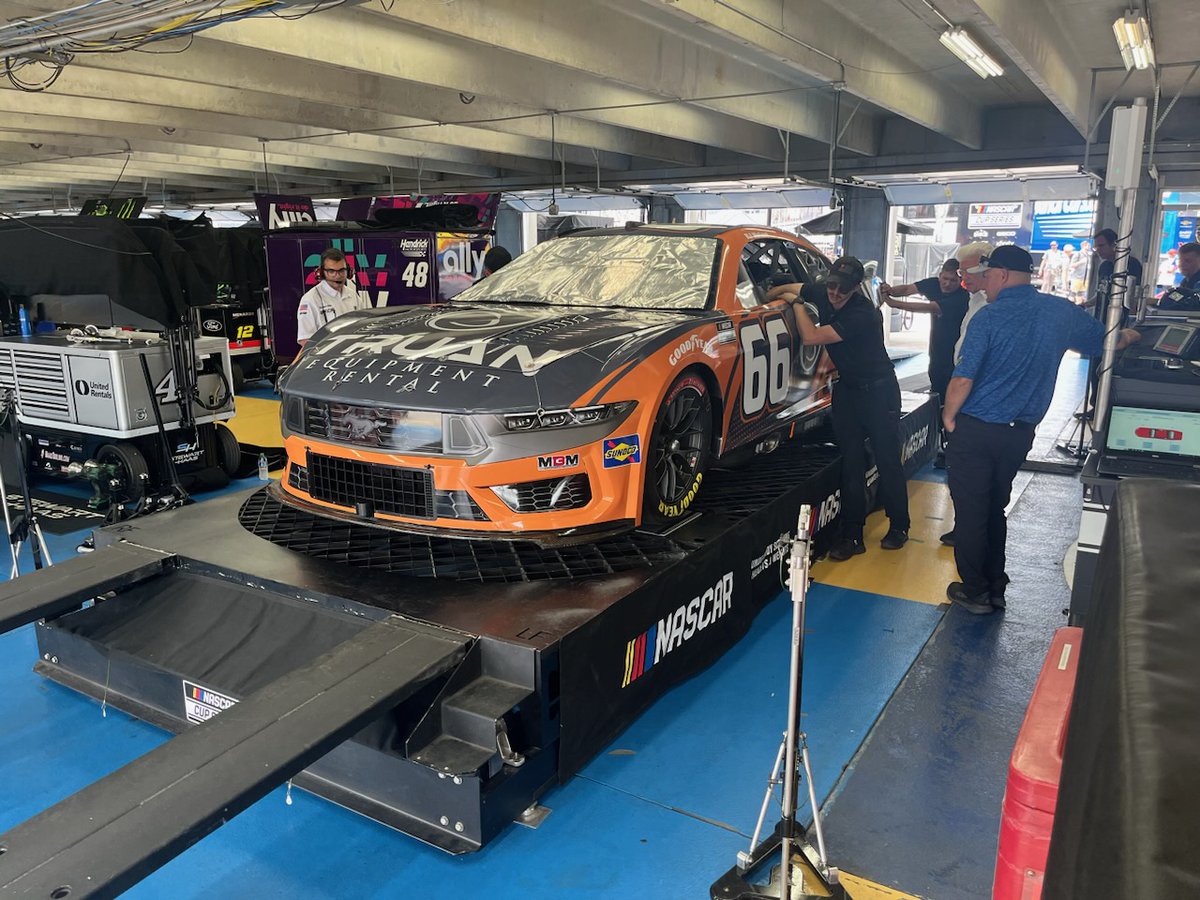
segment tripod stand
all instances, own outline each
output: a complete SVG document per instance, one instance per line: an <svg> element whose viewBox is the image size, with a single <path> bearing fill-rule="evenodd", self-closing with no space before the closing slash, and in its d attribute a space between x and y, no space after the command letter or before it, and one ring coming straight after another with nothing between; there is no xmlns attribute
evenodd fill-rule
<svg viewBox="0 0 1200 900"><path fill-rule="evenodd" d="M812 777L805 734L800 728L805 608L807 596L812 515L811 505L803 504L799 513L796 537L792 545L789 580L793 606L787 726L772 769L749 850L738 853L736 866L711 886L710 895L714 900L763 900L767 898L844 897L837 869L828 865L821 823L821 817ZM804 828L796 820L798 779L802 776L806 779L817 845L815 850L808 841ZM759 842L775 787L782 785L781 817L772 834ZM765 885L753 884L747 879L777 854L779 861L777 872Z"/></svg>
<svg viewBox="0 0 1200 900"><path fill-rule="evenodd" d="M20 573L19 559L23 544L29 540L35 570L53 563L33 506L27 478L27 466L19 424L17 420L15 394L11 391L4 391L0 396L0 421L7 425L9 433L13 439L17 464L17 479L21 494L23 507L20 513L14 517L9 509L7 486L0 466L0 501L3 505L5 528L7 532L12 565L9 576L10 580L16 578Z"/></svg>
<svg viewBox="0 0 1200 900"><path fill-rule="evenodd" d="M1093 373L1098 361L1094 358L1089 358L1085 388L1080 412L1075 413L1075 425L1065 439L1054 444L1056 451L1075 461L1077 467L1081 467L1090 450L1093 434L1092 423L1094 415L1094 384L1096 380Z"/></svg>

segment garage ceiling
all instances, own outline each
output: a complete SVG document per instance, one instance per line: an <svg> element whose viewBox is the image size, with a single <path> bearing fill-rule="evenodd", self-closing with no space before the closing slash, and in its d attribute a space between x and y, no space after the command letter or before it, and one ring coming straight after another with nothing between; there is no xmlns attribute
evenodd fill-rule
<svg viewBox="0 0 1200 900"><path fill-rule="evenodd" d="M77 53L45 91L25 91L4 80L0 100L0 210L64 208L90 196L148 194L153 201L200 204L244 200L254 191L333 197L368 194L639 183L785 175L813 181L893 171L1081 160L1085 133L1111 97L1154 96L1151 72L1125 76L1110 27L1127 4L1108 0L445 0L363 0L299 6L293 5L126 52ZM1197 165L1189 143L1200 137L1200 20L1193 0L1136 0L1150 18L1161 64L1160 117L1181 87L1184 95L1160 128L1163 165ZM967 27L1006 69L1001 78L981 80L937 42L948 22ZM0 20L10 22L76 7L76 0L0 0ZM53 70L48 65L19 68L20 79L35 82ZM92 0L130 10L150 0ZM836 130L838 147L831 161L828 142Z"/></svg>

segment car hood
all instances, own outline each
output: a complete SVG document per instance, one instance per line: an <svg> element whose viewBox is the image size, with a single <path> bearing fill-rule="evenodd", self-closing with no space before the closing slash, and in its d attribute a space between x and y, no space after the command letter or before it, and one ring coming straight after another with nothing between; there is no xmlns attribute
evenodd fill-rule
<svg viewBox="0 0 1200 900"><path fill-rule="evenodd" d="M726 318L722 313L560 307L525 304L475 304L461 303L379 310L339 317L310 341L279 383L282 393L349 403L459 412L562 408L591 393L627 362L638 360L703 323Z"/></svg>

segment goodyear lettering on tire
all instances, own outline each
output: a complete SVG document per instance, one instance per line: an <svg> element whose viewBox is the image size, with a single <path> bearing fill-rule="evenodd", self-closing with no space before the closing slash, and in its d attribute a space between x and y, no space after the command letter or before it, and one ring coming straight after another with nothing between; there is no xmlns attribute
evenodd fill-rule
<svg viewBox="0 0 1200 900"><path fill-rule="evenodd" d="M703 477L703 473L697 473L693 482L686 494L676 503L668 504L660 500L658 504L658 510L661 515L673 518L683 515L691 505L699 491Z"/></svg>

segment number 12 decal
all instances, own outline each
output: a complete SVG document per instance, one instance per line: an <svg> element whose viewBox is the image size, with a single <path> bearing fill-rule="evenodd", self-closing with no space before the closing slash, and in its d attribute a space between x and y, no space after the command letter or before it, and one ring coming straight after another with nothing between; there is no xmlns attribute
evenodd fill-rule
<svg viewBox="0 0 1200 900"><path fill-rule="evenodd" d="M782 317L773 317L763 322L755 321L745 324L739 332L743 356L744 380L742 395L742 412L747 418L759 415L767 405L778 406L786 400L790 379L792 338Z"/></svg>

